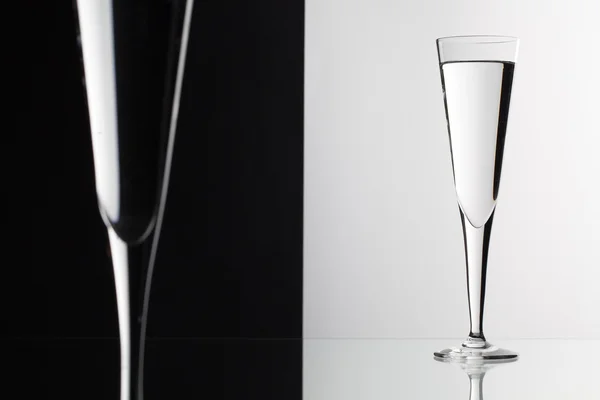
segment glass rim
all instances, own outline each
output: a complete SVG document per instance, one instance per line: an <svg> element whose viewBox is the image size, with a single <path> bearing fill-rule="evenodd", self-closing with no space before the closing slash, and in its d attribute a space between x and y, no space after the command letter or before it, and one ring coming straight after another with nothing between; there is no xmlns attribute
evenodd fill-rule
<svg viewBox="0 0 600 400"><path fill-rule="evenodd" d="M437 38L436 41L438 44L444 42L449 43L456 42L454 43L477 44L492 44L511 43L518 42L519 38L514 36L496 35L457 35L453 36L448 36Z"/></svg>

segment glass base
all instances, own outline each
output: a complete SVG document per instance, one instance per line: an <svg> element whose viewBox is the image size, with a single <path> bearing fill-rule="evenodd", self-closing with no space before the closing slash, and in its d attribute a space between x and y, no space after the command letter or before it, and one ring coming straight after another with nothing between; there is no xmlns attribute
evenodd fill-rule
<svg viewBox="0 0 600 400"><path fill-rule="evenodd" d="M433 353L435 358L449 361L484 360L501 360L518 359L518 353L510 350L500 348L493 345L486 341L482 341L474 344L472 339L468 339L459 347L453 347Z"/></svg>

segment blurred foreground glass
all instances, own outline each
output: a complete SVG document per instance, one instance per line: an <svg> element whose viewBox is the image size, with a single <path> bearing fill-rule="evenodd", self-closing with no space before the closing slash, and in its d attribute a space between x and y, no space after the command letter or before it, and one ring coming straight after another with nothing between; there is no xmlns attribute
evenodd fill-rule
<svg viewBox="0 0 600 400"><path fill-rule="evenodd" d="M194 0L162 0L143 2L100 0L77 0L75 3L81 54L91 130L96 190L100 212L108 231L116 290L120 342L121 400L141 400L143 396L144 343L151 281L167 194L189 31Z"/></svg>
<svg viewBox="0 0 600 400"><path fill-rule="evenodd" d="M461 346L447 349L434 353L436 357L452 359L509 359L518 357L517 353L497 347L487 342L483 332L483 319L488 251L492 225L499 188L513 77L518 48L518 39L513 37L493 36L457 36L437 39L437 47L448 128L455 187L462 224L466 258L468 297L470 320L470 334Z"/></svg>

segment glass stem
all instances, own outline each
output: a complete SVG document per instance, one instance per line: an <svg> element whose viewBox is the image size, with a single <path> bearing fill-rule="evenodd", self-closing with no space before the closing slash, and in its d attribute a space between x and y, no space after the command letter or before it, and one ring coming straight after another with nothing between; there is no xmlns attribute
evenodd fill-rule
<svg viewBox="0 0 600 400"><path fill-rule="evenodd" d="M463 347L476 348L484 348L489 347L486 341L483 331L483 315L485 299L486 279L488 252L494 212L493 210L486 223L482 226L477 228L472 225L460 209L464 238L467 273L467 281L468 297L470 320L470 331L469 336L463 344Z"/></svg>
<svg viewBox="0 0 600 400"><path fill-rule="evenodd" d="M144 290L147 277L145 254L145 248L142 244L132 246L122 241L112 228L108 228L109 238L114 274L117 303L119 330L121 369L121 400L143 400L143 364L144 342L146 316L142 312Z"/></svg>

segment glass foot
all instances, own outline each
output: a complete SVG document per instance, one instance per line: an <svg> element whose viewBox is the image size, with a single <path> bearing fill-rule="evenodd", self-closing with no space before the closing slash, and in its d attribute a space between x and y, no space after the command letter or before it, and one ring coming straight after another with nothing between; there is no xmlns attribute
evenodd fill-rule
<svg viewBox="0 0 600 400"><path fill-rule="evenodd" d="M500 348L493 345L488 342L485 342L477 347L467 346L468 342L466 342L459 347L453 347L439 351L434 353L435 358L449 361L484 360L501 360L518 359L518 353L510 350Z"/></svg>

